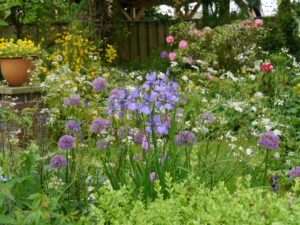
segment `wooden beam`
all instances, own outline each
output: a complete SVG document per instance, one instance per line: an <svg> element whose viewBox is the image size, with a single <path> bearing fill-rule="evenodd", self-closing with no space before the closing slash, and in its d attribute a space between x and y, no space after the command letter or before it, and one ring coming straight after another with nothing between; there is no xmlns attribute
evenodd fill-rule
<svg viewBox="0 0 300 225"><path fill-rule="evenodd" d="M131 21L132 19L125 10L121 7L120 8L120 9L122 13L125 17L127 20Z"/></svg>
<svg viewBox="0 0 300 225"><path fill-rule="evenodd" d="M142 7L144 8L140 8L138 14L137 14L135 19L133 20L139 20L145 11L146 9L146 7Z"/></svg>

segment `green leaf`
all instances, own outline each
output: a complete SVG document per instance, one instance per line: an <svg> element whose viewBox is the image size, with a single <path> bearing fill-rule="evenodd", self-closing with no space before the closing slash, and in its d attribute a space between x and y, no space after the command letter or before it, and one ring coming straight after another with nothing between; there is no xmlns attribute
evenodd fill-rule
<svg viewBox="0 0 300 225"><path fill-rule="evenodd" d="M0 19L0 26L8 26L9 24L5 21L2 19Z"/></svg>
<svg viewBox="0 0 300 225"><path fill-rule="evenodd" d="M11 216L1 215L0 216L0 224L16 224L16 222Z"/></svg>

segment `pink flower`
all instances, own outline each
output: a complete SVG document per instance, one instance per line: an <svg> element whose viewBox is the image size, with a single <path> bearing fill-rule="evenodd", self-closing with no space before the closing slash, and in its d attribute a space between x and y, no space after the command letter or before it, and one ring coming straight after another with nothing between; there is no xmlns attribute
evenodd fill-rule
<svg viewBox="0 0 300 225"><path fill-rule="evenodd" d="M263 20L261 19L256 19L255 22L255 24L259 25L263 25Z"/></svg>
<svg viewBox="0 0 300 225"><path fill-rule="evenodd" d="M169 35L166 39L167 43L171 43L174 42L174 37L170 35L170 37Z"/></svg>
<svg viewBox="0 0 300 225"><path fill-rule="evenodd" d="M262 65L261 68L263 72L271 72L273 68L274 67L270 64L272 63L266 64L266 63Z"/></svg>
<svg viewBox="0 0 300 225"><path fill-rule="evenodd" d="M204 36L204 33L201 32L200 31L198 36Z"/></svg>
<svg viewBox="0 0 300 225"><path fill-rule="evenodd" d="M194 31L190 29L188 33L191 35L195 32Z"/></svg>
<svg viewBox="0 0 300 225"><path fill-rule="evenodd" d="M181 40L179 44L179 48L182 49L188 47L188 43L184 40Z"/></svg>
<svg viewBox="0 0 300 225"><path fill-rule="evenodd" d="M170 51L169 56L170 61L174 61L176 57L176 53L175 52L171 52Z"/></svg>
<svg viewBox="0 0 300 225"><path fill-rule="evenodd" d="M204 27L205 32L206 31L208 31L213 30L208 26Z"/></svg>
<svg viewBox="0 0 300 225"><path fill-rule="evenodd" d="M252 23L252 28L257 28L258 26L255 22L253 25Z"/></svg>

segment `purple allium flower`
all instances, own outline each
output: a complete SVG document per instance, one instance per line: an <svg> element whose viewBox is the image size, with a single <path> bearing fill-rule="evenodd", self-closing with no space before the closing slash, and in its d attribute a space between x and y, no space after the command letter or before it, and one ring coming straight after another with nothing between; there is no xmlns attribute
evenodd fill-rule
<svg viewBox="0 0 300 225"><path fill-rule="evenodd" d="M6 182L8 181L8 179L2 176L1 177L1 181Z"/></svg>
<svg viewBox="0 0 300 225"><path fill-rule="evenodd" d="M106 80L104 78L100 77L99 77L95 79L94 80L92 86L93 86L93 90L97 92L98 92L105 89L106 87Z"/></svg>
<svg viewBox="0 0 300 225"><path fill-rule="evenodd" d="M65 157L64 157L60 155L56 155L52 157L50 161L50 165L51 167L56 169L61 167L65 167L67 165L67 161L66 161Z"/></svg>
<svg viewBox="0 0 300 225"><path fill-rule="evenodd" d="M73 146L75 142L75 138L69 135L62 135L64 136L60 137L58 144L58 147L62 149L69 150L73 149Z"/></svg>
<svg viewBox="0 0 300 225"><path fill-rule="evenodd" d="M213 123L215 121L215 117L211 114L210 113L206 113L202 115L201 123Z"/></svg>
<svg viewBox="0 0 300 225"><path fill-rule="evenodd" d="M290 171L290 179L294 180L296 178L294 177L299 177L300 179L300 166L296 166L296 175L295 172L295 167L293 167Z"/></svg>
<svg viewBox="0 0 300 225"><path fill-rule="evenodd" d="M152 183L154 183L155 177L155 172L151 172L150 175L150 179Z"/></svg>
<svg viewBox="0 0 300 225"><path fill-rule="evenodd" d="M106 148L107 148L107 142L104 140L100 140L97 142L97 146L98 150L100 150Z"/></svg>
<svg viewBox="0 0 300 225"><path fill-rule="evenodd" d="M258 143L259 145L268 149L277 149L279 146L279 137L272 131L269 131L262 133L259 138Z"/></svg>
<svg viewBox="0 0 300 225"><path fill-rule="evenodd" d="M135 142L140 144L141 142L142 144L142 134L141 130L137 130L135 134L134 139Z"/></svg>
<svg viewBox="0 0 300 225"><path fill-rule="evenodd" d="M178 146L186 145L186 144L191 147L191 146L195 144L196 140L196 138L194 134L192 132L188 131L184 131L180 134L175 136L175 140L176 140Z"/></svg>
<svg viewBox="0 0 300 225"><path fill-rule="evenodd" d="M163 51L160 53L160 57L163 58L164 58L168 57L168 53L165 51Z"/></svg>
<svg viewBox="0 0 300 225"><path fill-rule="evenodd" d="M80 105L81 102L80 97L79 95L73 94L71 95L67 98L64 100L64 104L67 106L76 105Z"/></svg>
<svg viewBox="0 0 300 225"><path fill-rule="evenodd" d="M68 130L75 132L75 131L79 131L80 129L79 123L80 122L76 121L70 120L72 121L68 121L65 127L66 132Z"/></svg>
<svg viewBox="0 0 300 225"><path fill-rule="evenodd" d="M91 125L89 129L91 133L98 133L102 132L105 127L106 123L106 121L101 117L99 117L95 119L94 120Z"/></svg>

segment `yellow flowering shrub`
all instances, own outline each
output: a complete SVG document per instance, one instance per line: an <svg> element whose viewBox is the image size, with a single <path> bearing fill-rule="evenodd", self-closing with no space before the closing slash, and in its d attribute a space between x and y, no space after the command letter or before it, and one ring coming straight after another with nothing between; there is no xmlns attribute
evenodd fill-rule
<svg viewBox="0 0 300 225"><path fill-rule="evenodd" d="M19 39L16 41L12 38L8 40L8 39L1 38L0 41L0 56L3 57L25 57L34 56L38 55L41 51L41 49L39 45L36 46L34 42L30 40L24 39L25 40Z"/></svg>

